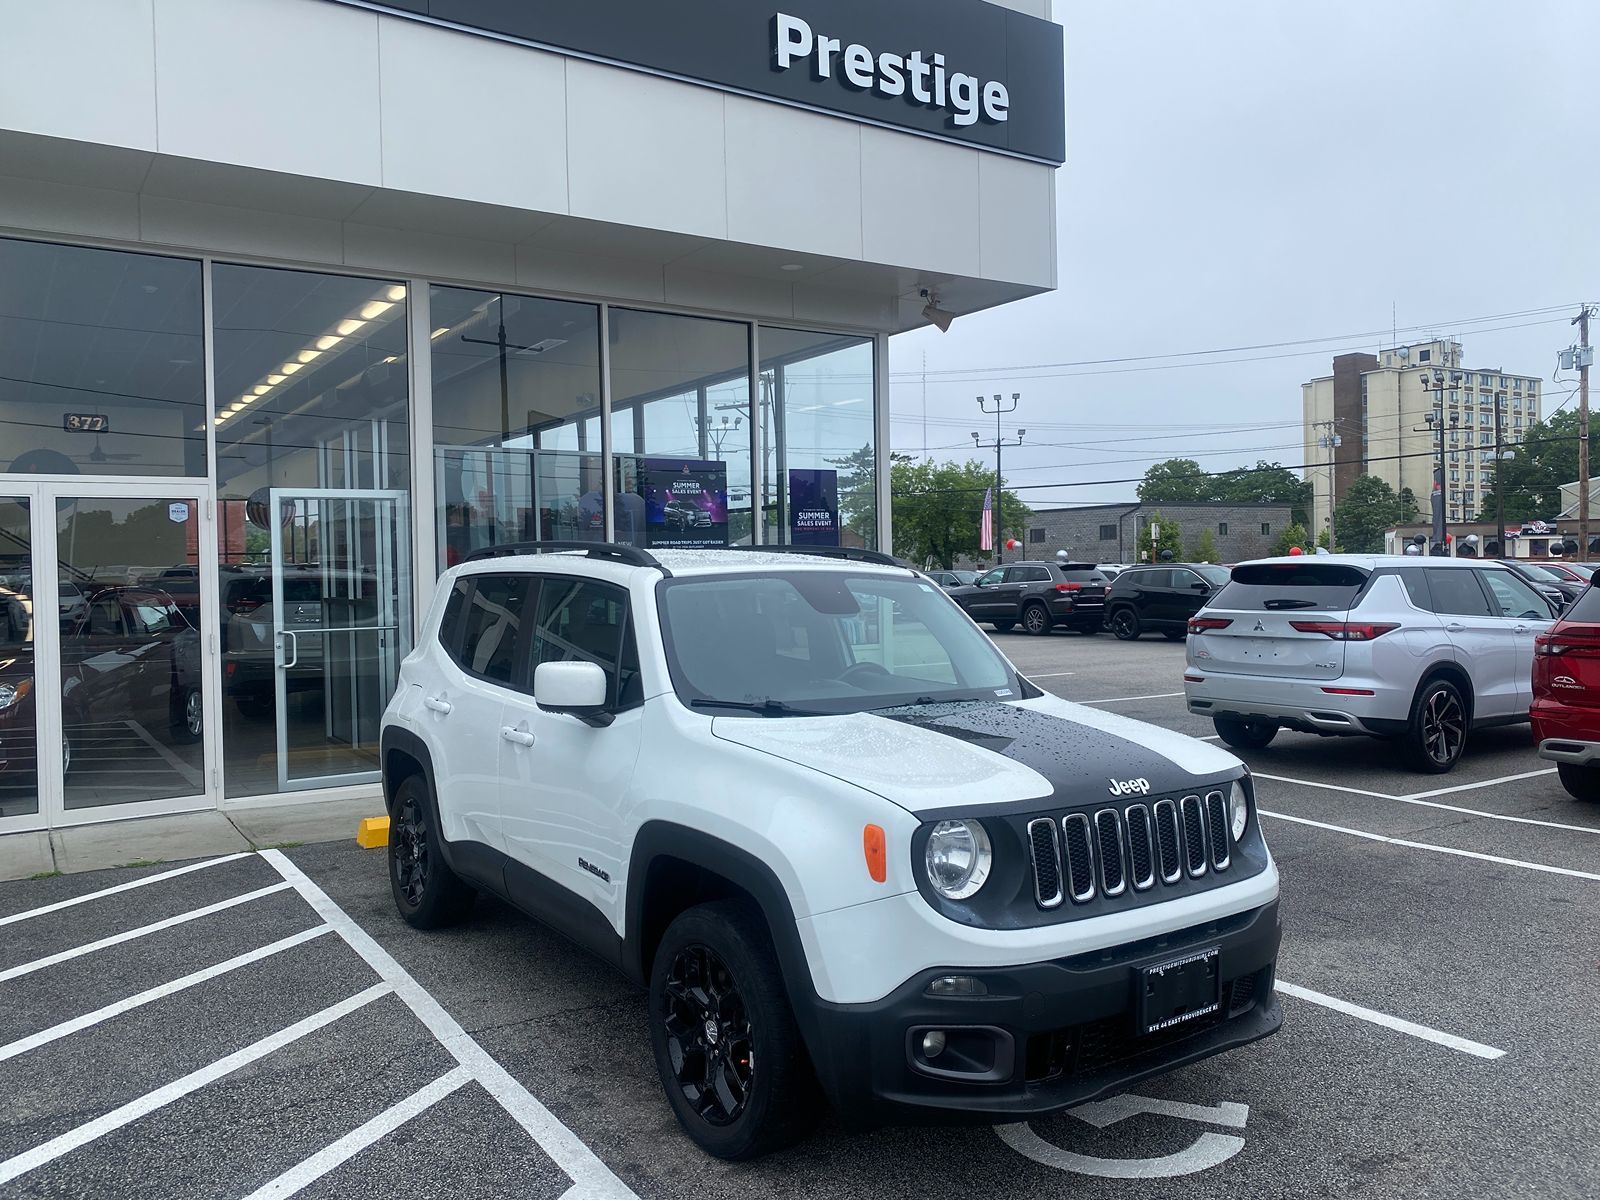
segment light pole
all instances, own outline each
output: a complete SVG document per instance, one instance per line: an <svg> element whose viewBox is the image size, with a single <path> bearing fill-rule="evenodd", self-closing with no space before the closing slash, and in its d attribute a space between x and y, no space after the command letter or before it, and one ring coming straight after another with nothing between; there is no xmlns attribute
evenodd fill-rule
<svg viewBox="0 0 1600 1200"><path fill-rule="evenodd" d="M996 434L993 443L984 443L977 432L972 433L977 448L984 449L992 446L996 455L996 471L994 497L994 538L997 565L1003 561L1003 547L1004 541L1002 450L1005 445L1021 446L1026 429L1018 429L1015 441L1007 442L1001 435L1001 416L1016 410L1020 401L1020 393L1012 393L1009 406L1004 406L1004 398L1000 393L993 396L993 413L996 417ZM990 414L989 401L981 395L976 398L982 412Z"/></svg>
<svg viewBox="0 0 1600 1200"><path fill-rule="evenodd" d="M1506 531L1504 511L1504 485L1502 467L1504 461L1514 458L1515 451L1505 449L1503 443L1503 405L1506 395L1502 390L1493 394L1495 431L1494 482L1496 498L1496 518L1497 532L1496 537L1499 547L1498 557L1503 559L1509 557L1505 543Z"/></svg>
<svg viewBox="0 0 1600 1200"><path fill-rule="evenodd" d="M1425 369L1420 375L1425 397L1430 390L1434 393L1433 408L1425 414L1425 428L1413 427L1413 432L1429 432L1434 436L1437 447L1434 487L1431 495L1434 553L1442 553L1446 543L1447 533L1445 483L1445 447L1444 436L1445 424L1444 393L1446 378L1444 371L1436 369L1430 375ZM1452 430L1459 429L1459 413L1452 413L1450 423ZM1452 373L1451 382L1458 385L1462 377L1460 373Z"/></svg>

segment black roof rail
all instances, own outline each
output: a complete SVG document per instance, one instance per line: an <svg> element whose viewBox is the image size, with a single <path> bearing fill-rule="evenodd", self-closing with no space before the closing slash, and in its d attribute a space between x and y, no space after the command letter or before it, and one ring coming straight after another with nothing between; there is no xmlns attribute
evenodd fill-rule
<svg viewBox="0 0 1600 1200"><path fill-rule="evenodd" d="M816 556L910 569L908 564L885 552L853 547L765 544L761 545L738 545L727 547L731 550Z"/></svg>
<svg viewBox="0 0 1600 1200"><path fill-rule="evenodd" d="M667 578L671 574L654 556L642 549L630 545L596 541L550 540L506 543L480 549L466 556L462 561L467 563L511 556L530 555L552 552L580 552L589 557L610 560L633 566L656 568Z"/></svg>

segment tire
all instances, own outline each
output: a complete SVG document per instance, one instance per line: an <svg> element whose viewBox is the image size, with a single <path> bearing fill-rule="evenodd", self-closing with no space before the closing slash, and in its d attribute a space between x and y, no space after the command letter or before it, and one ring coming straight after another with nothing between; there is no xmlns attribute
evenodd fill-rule
<svg viewBox="0 0 1600 1200"><path fill-rule="evenodd" d="M1561 783L1570 796L1577 800L1592 803L1600 803L1600 767L1561 763L1557 767Z"/></svg>
<svg viewBox="0 0 1600 1200"><path fill-rule="evenodd" d="M1051 634L1053 626L1053 621L1043 604L1031 603L1022 610L1021 618L1023 629L1031 635L1039 636Z"/></svg>
<svg viewBox="0 0 1600 1200"><path fill-rule="evenodd" d="M203 697L200 687L190 687L182 691L174 707L171 719L171 729L174 740L177 744L192 744L201 740L204 728Z"/></svg>
<svg viewBox="0 0 1600 1200"><path fill-rule="evenodd" d="M1010 632L1014 627L1016 623L1014 620L997 620L989 622L997 632L1006 633Z"/></svg>
<svg viewBox="0 0 1600 1200"><path fill-rule="evenodd" d="M1141 622L1137 612L1130 606L1122 606L1113 611L1108 620L1108 625L1118 640L1130 641L1138 639L1143 631Z"/></svg>
<svg viewBox="0 0 1600 1200"><path fill-rule="evenodd" d="M476 894L446 863L440 849L440 838L436 815L425 780L418 774L403 780L395 794L389 832L388 861L392 894L401 917L417 929L441 928L459 921L470 908Z"/></svg>
<svg viewBox="0 0 1600 1200"><path fill-rule="evenodd" d="M1466 703L1458 687L1447 679L1438 678L1427 681L1419 690L1413 704L1407 731L1402 739L1413 768L1427 774L1444 774L1455 768L1465 747L1469 718Z"/></svg>
<svg viewBox="0 0 1600 1200"><path fill-rule="evenodd" d="M1163 632L1163 636L1170 642L1176 642L1183 641L1186 637L1186 631L1168 630Z"/></svg>
<svg viewBox="0 0 1600 1200"><path fill-rule="evenodd" d="M679 915L668 928L655 954L649 989L651 1039L658 1070L670 1106L686 1134L706 1153L727 1160L752 1159L797 1141L807 1133L823 1106L813 1071L794 1018L770 936L757 908L745 900L728 900L698 905ZM705 1083L713 1071L720 1088Z"/></svg>
<svg viewBox="0 0 1600 1200"><path fill-rule="evenodd" d="M1214 717L1213 722L1217 734L1224 743L1236 749L1251 750L1265 749L1274 739L1281 728L1278 723L1265 718L1254 718L1240 719L1224 717Z"/></svg>

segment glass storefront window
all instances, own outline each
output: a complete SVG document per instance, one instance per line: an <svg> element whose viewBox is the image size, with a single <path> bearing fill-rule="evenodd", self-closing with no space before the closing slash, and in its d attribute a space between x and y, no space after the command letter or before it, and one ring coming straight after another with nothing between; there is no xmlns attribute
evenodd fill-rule
<svg viewBox="0 0 1600 1200"><path fill-rule="evenodd" d="M0 818L37 814L39 807L37 759L37 707L40 699L35 671L35 624L32 550L33 540L29 502L24 498L0 496ZM77 601L77 592L61 582L61 601L63 617Z"/></svg>
<svg viewBox="0 0 1600 1200"><path fill-rule="evenodd" d="M19 474L205 477L206 471L205 390L201 266L193 260L0 238L0 469Z"/></svg>
<svg viewBox="0 0 1600 1200"><path fill-rule="evenodd" d="M618 498L617 539L642 544L635 531L644 526L644 543L750 542L752 538L749 326L744 323L613 308L610 317L613 452L617 455Z"/></svg>
<svg viewBox="0 0 1600 1200"><path fill-rule="evenodd" d="M761 399L766 419L763 450L766 464L763 508L767 542L790 544L826 544L876 548L876 454L872 340L865 338L762 326L759 334Z"/></svg>
<svg viewBox="0 0 1600 1200"><path fill-rule="evenodd" d="M407 289L399 282L217 263L213 269L219 561L224 702L223 755L229 797L359 781L376 771L376 727L410 636L408 604L393 612L396 597L408 602L410 484Z"/></svg>
<svg viewBox="0 0 1600 1200"><path fill-rule="evenodd" d="M600 433L599 309L593 305L455 288L431 288L433 412L440 565L447 568L479 548L519 541L604 539L604 511Z"/></svg>

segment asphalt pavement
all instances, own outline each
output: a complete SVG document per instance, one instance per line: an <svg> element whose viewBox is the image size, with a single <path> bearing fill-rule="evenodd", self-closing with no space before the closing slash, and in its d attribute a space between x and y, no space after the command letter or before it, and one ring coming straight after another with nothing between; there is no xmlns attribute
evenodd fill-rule
<svg viewBox="0 0 1600 1200"><path fill-rule="evenodd" d="M1600 808L1572 802L1532 752L1525 728L1480 735L1453 775L1415 775L1383 744L1287 734L1251 755L1266 831L1282 872L1284 1031L1263 1042L1141 1085L1129 1095L1024 1125L847 1133L828 1119L806 1144L749 1165L706 1159L676 1131L650 1058L642 993L535 922L485 900L462 927L424 935L395 916L380 855L342 842L154 868L108 871L0 885L0 1196L616 1197L1097 1196L1595 1197L1600 1186L1600 969L1593 917L1600 890ZM1199 736L1213 734L1181 701L1182 647L1154 637L1133 643L1059 633L997 635L997 643L1042 686L1068 698Z"/></svg>

